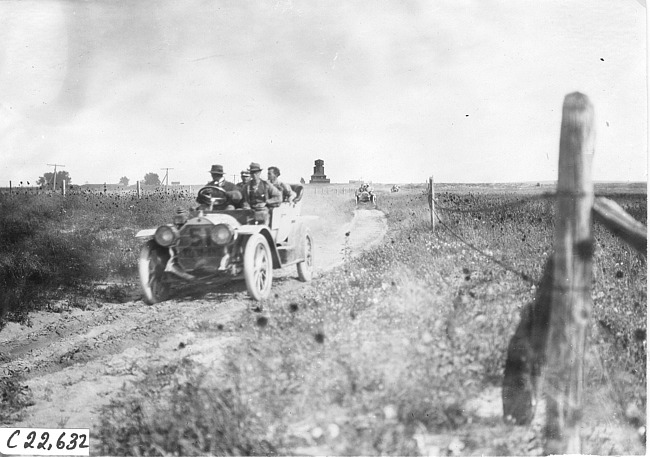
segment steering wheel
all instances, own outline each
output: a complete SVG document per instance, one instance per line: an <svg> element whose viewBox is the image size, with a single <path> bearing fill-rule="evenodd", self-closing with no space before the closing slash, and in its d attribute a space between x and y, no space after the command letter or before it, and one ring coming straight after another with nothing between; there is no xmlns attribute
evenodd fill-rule
<svg viewBox="0 0 650 457"><path fill-rule="evenodd" d="M211 185L202 188L198 191L197 202L203 205L209 205L211 209L216 206L219 206L227 204L228 198L226 191L220 187Z"/></svg>

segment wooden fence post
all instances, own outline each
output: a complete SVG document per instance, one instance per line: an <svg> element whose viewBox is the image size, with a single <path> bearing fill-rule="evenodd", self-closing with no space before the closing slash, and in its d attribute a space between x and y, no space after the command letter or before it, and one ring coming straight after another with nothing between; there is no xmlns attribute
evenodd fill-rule
<svg viewBox="0 0 650 457"><path fill-rule="evenodd" d="M9 184L9 193L12 194L12 182L10 179Z"/></svg>
<svg viewBox="0 0 650 457"><path fill-rule="evenodd" d="M140 199L141 197L141 186L140 181L137 181L136 184L136 190L137 198Z"/></svg>
<svg viewBox="0 0 650 457"><path fill-rule="evenodd" d="M430 176L428 186L428 201L430 209L430 216L431 220L432 230L433 232L435 229L435 217L434 212L435 214L434 195L434 185L433 176Z"/></svg>
<svg viewBox="0 0 650 457"><path fill-rule="evenodd" d="M551 301L550 325L546 355L547 365L544 390L546 401L545 450L546 454L581 454L579 422L582 410L583 372L586 337L591 310L592 253L591 212L594 200L591 176L591 165L594 149L594 109L587 96L577 92L567 95L564 100L560 140L559 165L554 242L553 281Z"/></svg>
<svg viewBox="0 0 650 457"><path fill-rule="evenodd" d="M62 183L62 194L65 198L66 194L66 180L63 180Z"/></svg>

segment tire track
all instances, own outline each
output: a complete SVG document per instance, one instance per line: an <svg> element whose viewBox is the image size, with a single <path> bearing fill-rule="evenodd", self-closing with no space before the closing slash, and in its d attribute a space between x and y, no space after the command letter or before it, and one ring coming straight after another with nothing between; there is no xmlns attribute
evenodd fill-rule
<svg viewBox="0 0 650 457"><path fill-rule="evenodd" d="M98 411L117 394L124 383L139 380L148 370L189 357L206 366L218 367L227 348L238 342L237 318L248 312L250 304L243 282L233 282L218 289L180 291L174 299L151 306L145 305L141 300L120 304L103 304L92 310L72 309L63 313L39 312L31 316L32 327L10 324L0 332L0 351L3 355L0 374L22 373L33 395L34 404L25 409L22 419L8 426L53 428L68 427L91 428L91 436L99 423ZM387 227L385 214L376 210L357 210L349 223L326 230L329 235L315 241L315 273L323 273L345 262L345 247L352 257L381 242ZM278 294L304 286L295 279L295 267L288 267L279 274L272 291ZM318 221L322 228L328 221Z"/></svg>

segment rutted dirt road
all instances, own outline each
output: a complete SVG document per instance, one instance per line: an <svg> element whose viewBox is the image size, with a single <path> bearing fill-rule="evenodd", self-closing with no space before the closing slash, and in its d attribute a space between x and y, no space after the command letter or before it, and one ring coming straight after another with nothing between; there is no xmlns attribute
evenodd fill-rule
<svg viewBox="0 0 650 457"><path fill-rule="evenodd" d="M139 378L149 369L186 357L218 370L225 349L238 338L234 324L237 316L247 312L251 303L242 280L217 288L198 291L183 290L172 300L149 307L139 300L121 304L104 303L87 310L71 308L65 303L60 303L61 312L39 312L31 315L31 326L9 323L0 333L0 372L21 372L33 395L34 404L25 410L22 420L3 426L54 428L91 428L91 439L99 423L98 408L107 404L125 383ZM309 221L315 236L315 252L316 288L319 274L342 263L346 256L354 256L380 242L386 232L386 216L378 210L358 210L350 222L340 227L319 218ZM295 267L275 271L273 292L278 293L306 286L297 280Z"/></svg>

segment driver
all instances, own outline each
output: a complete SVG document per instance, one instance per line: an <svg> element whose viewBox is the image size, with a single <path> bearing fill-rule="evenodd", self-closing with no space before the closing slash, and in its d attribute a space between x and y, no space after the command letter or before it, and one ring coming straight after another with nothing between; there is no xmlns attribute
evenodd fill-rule
<svg viewBox="0 0 650 457"><path fill-rule="evenodd" d="M227 191L237 190L235 184L232 183L226 180L224 176L224 170L222 165L217 164L212 166L209 172L211 174L212 180L205 185L211 185L220 187Z"/></svg>
<svg viewBox="0 0 650 457"><path fill-rule="evenodd" d="M210 173L213 179L207 183L206 186L215 186L224 190L228 198L227 204L222 207L216 207L212 209L224 209L228 210L235 209L235 207L240 207L243 202L242 193L240 189L234 184L226 180L224 176L224 170L222 165L216 164L211 167ZM200 197L197 197L197 202L202 204L203 207L205 205L200 201Z"/></svg>

